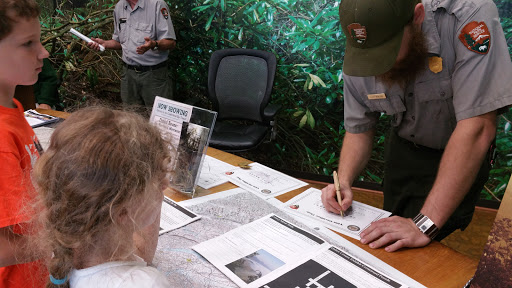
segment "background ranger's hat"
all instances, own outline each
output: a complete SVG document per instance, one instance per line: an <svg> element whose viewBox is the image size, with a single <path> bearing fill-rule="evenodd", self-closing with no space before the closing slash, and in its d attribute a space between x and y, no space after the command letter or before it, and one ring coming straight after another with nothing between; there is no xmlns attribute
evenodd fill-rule
<svg viewBox="0 0 512 288"><path fill-rule="evenodd" d="M341 0L339 11L341 25L347 39L343 70L345 74L353 76L373 76L382 74L391 69L395 62L400 49L404 28L413 18L414 12L414 7L421 1L415 0Z"/></svg>

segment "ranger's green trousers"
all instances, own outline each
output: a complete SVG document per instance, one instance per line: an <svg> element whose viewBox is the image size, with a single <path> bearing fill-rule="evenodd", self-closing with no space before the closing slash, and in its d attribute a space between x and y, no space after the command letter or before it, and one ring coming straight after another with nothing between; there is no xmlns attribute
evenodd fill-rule
<svg viewBox="0 0 512 288"><path fill-rule="evenodd" d="M125 65L122 71L121 86L121 96L123 104L128 105L138 105L145 106L151 109L153 105L156 96L172 99L171 79L168 75L167 67L163 67L156 69L142 72L131 69L129 69Z"/></svg>
<svg viewBox="0 0 512 288"><path fill-rule="evenodd" d="M437 174L443 150L437 150L415 144L400 137L393 130L388 134L385 152L385 167L383 184L384 192L384 209L391 212L396 215L408 218L414 218L420 211L433 184ZM482 164L479 172L470 190L444 226L441 229L435 240L439 241L458 229L464 230L470 223L475 209L476 203L480 196L481 191L488 178L490 168L490 163L488 155Z"/></svg>

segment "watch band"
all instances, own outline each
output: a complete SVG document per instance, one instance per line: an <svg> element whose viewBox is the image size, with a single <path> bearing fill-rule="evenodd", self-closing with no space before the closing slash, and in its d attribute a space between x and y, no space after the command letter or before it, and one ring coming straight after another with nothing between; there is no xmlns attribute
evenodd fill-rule
<svg viewBox="0 0 512 288"><path fill-rule="evenodd" d="M158 50L159 46L159 45L157 40L153 41L155 42L155 46L151 49L154 51Z"/></svg>
<svg viewBox="0 0 512 288"><path fill-rule="evenodd" d="M439 233L439 229L438 228L433 221L426 216L421 213L417 213L419 214L414 217L413 221L421 232L428 236L430 239L434 239L437 235Z"/></svg>

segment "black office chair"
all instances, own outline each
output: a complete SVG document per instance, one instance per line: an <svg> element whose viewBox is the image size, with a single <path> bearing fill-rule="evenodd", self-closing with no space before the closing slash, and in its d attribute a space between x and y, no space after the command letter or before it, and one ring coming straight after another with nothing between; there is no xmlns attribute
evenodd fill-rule
<svg viewBox="0 0 512 288"><path fill-rule="evenodd" d="M249 150L256 147L265 140L266 136L270 133L270 140L275 137L274 117L280 108L280 105L269 104L276 68L276 59L273 53L264 51L248 49L227 49L214 52L210 58L208 77L208 91L209 97L218 113L213 132L208 145L221 150L233 152Z"/></svg>

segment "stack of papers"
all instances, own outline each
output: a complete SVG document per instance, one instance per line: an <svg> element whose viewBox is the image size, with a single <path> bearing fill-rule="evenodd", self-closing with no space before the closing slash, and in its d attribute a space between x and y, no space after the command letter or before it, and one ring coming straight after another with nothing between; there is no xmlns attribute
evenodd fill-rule
<svg viewBox="0 0 512 288"><path fill-rule="evenodd" d="M31 109L26 111L25 110L24 115L26 120L32 128L34 128L52 123L53 123L59 120L60 118L45 114L40 113L34 110Z"/></svg>
<svg viewBox="0 0 512 288"><path fill-rule="evenodd" d="M298 227L274 214L270 214L260 219L232 230L222 235L194 246L193 249L204 257L240 287L259 288L329 287L392 288L407 287L354 257L347 252L331 245L322 239Z"/></svg>

